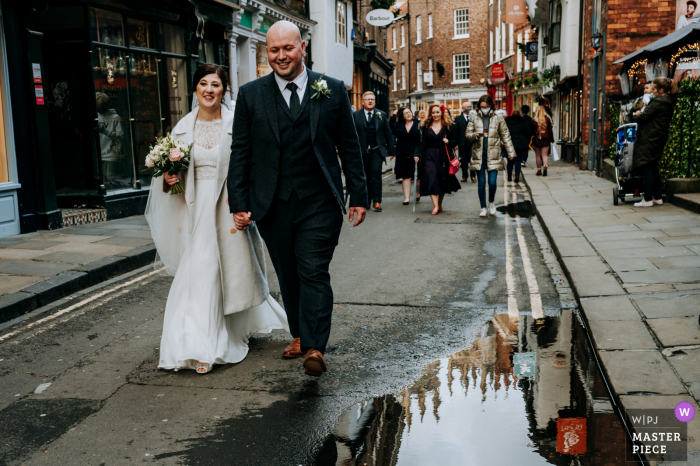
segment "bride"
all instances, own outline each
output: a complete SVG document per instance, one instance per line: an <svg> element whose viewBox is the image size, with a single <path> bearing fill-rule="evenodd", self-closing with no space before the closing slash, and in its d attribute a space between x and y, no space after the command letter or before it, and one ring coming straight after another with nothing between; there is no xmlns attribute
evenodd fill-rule
<svg viewBox="0 0 700 466"><path fill-rule="evenodd" d="M269 332L273 329L289 329L284 311L269 294L262 241L256 228L237 231L227 205L226 179L228 171L233 115L222 103L227 90L228 77L226 71L219 66L207 64L199 66L194 75L195 93L198 105L175 126L171 136L189 145L193 143L189 168L181 174L164 175L164 184L173 185L182 178L185 194L170 195L164 192L160 183L153 181L145 213L157 250L156 266L162 264L174 278L166 304L158 367L164 369L194 369L201 374L209 372L215 364L238 363L248 354L248 338L251 333Z"/></svg>

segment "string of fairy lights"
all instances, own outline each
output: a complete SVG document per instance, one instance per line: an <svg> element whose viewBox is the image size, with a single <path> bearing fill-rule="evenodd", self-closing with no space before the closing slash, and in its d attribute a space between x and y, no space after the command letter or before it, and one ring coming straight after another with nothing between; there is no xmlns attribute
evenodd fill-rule
<svg viewBox="0 0 700 466"><path fill-rule="evenodd" d="M670 61L670 65L673 66L682 54L688 51L695 50L700 50L700 42L697 42L693 44L688 44L683 47L679 48L678 52L672 56ZM683 63L691 63L700 60L700 58L696 57L689 57L681 59Z"/></svg>
<svg viewBox="0 0 700 466"><path fill-rule="evenodd" d="M700 61L700 56L692 57L682 57L683 54L690 51L700 51L700 40L699 42L691 43L679 48L677 52L670 58L669 65L671 68L675 65L683 63L692 63ZM636 76L646 73L645 66L649 60L645 58L636 61L631 65L627 71L628 77L633 78Z"/></svg>

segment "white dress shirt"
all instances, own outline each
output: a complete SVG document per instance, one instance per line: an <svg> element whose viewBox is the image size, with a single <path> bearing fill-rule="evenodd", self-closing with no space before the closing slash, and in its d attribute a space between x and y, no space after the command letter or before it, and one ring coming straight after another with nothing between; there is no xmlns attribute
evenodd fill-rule
<svg viewBox="0 0 700 466"><path fill-rule="evenodd" d="M293 81L298 87L296 91L299 97L299 101L301 104L306 89L308 78L308 74L305 65L302 65L303 67L302 71ZM292 91L286 88L290 81L285 80L273 72L275 79L284 99L288 106L290 105L291 92Z"/></svg>

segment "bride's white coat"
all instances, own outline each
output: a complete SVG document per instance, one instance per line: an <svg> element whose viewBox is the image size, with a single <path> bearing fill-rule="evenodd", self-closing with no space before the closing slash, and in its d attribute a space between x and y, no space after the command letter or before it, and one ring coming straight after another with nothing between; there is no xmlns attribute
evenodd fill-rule
<svg viewBox="0 0 700 466"><path fill-rule="evenodd" d="M228 315L258 306L266 300L269 294L263 243L254 223L243 231L237 231L227 204L227 194L226 181L228 173L234 113L222 106L221 110L222 122L216 178L216 184L218 195L216 204L211 207L216 210L216 234L219 253L219 268L223 292L224 314ZM162 190L162 177L154 178L145 213L158 254L156 266L161 262L169 274L174 276L196 226L192 224L196 194L194 172L194 164L190 163L188 170L183 175L185 193L177 195L166 194ZM172 137L190 145L194 140L194 131L198 110L197 106L195 109L179 121L172 131Z"/></svg>

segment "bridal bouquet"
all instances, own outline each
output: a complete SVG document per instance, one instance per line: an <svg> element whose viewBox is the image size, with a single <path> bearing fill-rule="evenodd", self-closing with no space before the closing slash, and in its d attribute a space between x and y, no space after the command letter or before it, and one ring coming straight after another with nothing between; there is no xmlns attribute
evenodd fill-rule
<svg viewBox="0 0 700 466"><path fill-rule="evenodd" d="M168 133L165 137L159 138L146 157L145 163L146 167L152 170L152 175L154 178L162 175L167 172L170 175L174 175L183 170L188 168L190 161L190 156L192 145L186 146L183 142L176 140ZM170 194L179 194L184 192L184 189L179 182L171 186L169 190Z"/></svg>

